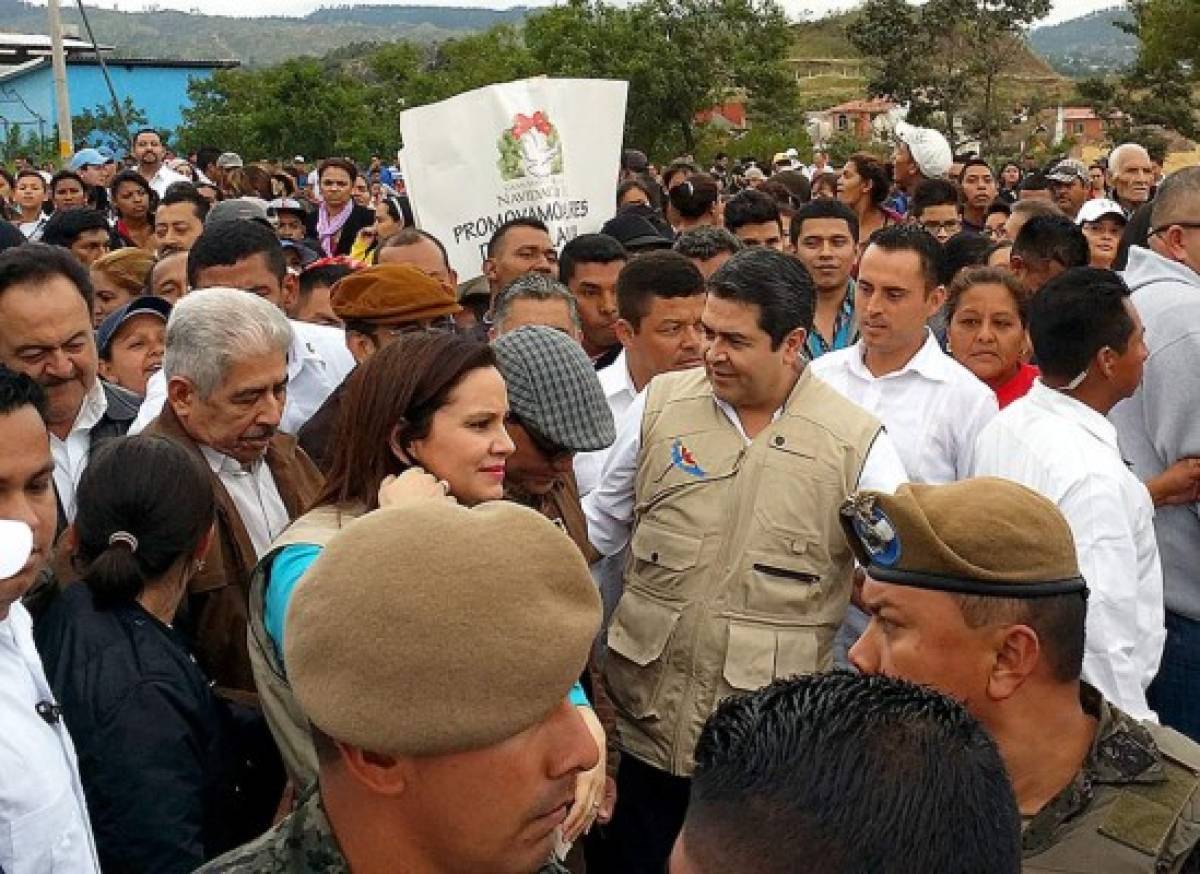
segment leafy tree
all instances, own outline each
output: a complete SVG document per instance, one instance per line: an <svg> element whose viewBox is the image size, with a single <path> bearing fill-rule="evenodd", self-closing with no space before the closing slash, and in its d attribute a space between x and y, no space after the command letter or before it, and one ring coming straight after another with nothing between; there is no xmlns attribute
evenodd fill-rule
<svg viewBox="0 0 1200 874"><path fill-rule="evenodd" d="M919 8L901 0L868 0L858 17L846 28L849 40L867 61L869 94L910 103L909 121L939 127L953 144L960 139L955 123L961 118L966 138L980 137L986 154L1008 125L1007 113L997 104L998 84L1017 58L1024 29L1050 12L1050 0L931 0Z"/></svg>
<svg viewBox="0 0 1200 874"><path fill-rule="evenodd" d="M1135 21L1128 29L1139 37L1139 52L1136 62L1122 80L1122 99L1139 124L1155 124L1170 128L1190 137L1200 136L1200 121L1197 116L1192 89L1200 79L1200 5L1191 0L1131 0L1130 8Z"/></svg>
<svg viewBox="0 0 1200 874"><path fill-rule="evenodd" d="M98 103L94 108L86 109L72 119L73 134L78 142L105 145L114 149L123 149L128 147L133 132L149 123L144 111L137 107L130 97L126 97L121 106L121 116L118 116L111 103Z"/></svg>

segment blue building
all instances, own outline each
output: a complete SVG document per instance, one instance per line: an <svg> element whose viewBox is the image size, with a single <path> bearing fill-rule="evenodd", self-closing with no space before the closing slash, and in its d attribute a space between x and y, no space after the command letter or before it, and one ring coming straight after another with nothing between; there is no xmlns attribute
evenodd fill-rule
<svg viewBox="0 0 1200 874"><path fill-rule="evenodd" d="M20 141L32 135L44 141L53 141L55 134L56 104L48 37L38 35L0 34L0 142L12 141L12 127L17 127ZM117 99L123 104L127 96L146 116L150 126L169 132L180 126L184 109L190 105L187 88L192 80L210 78L214 70L236 67L239 62L234 60L182 60L110 57L111 47L100 46ZM94 48L90 42L69 38L65 40L68 87L72 117L101 105L111 107L112 99Z"/></svg>

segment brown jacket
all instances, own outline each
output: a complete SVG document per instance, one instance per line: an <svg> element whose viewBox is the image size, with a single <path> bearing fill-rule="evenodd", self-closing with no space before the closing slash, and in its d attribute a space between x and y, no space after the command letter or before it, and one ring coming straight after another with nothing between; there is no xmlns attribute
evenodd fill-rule
<svg viewBox="0 0 1200 874"><path fill-rule="evenodd" d="M181 612L181 627L187 631L202 668L220 687L253 693L255 686L247 649L248 592L251 574L258 560L249 535L230 496L214 473L212 477L217 503L217 535L204 559L206 567L189 582L189 593ZM324 481L311 461L288 434L276 434L269 444L265 458L290 519L295 520L314 502ZM203 457L199 445L186 432L168 403L146 431L172 438Z"/></svg>

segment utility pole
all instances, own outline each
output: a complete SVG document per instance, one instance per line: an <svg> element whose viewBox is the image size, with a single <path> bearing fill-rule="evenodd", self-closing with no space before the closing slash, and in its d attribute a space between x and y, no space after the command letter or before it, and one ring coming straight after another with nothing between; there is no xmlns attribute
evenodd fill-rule
<svg viewBox="0 0 1200 874"><path fill-rule="evenodd" d="M52 64L57 112L58 144L59 158L65 161L74 154L74 145L70 105L68 91L65 53L63 39L60 4L59 0L48 0L48 8L49 27L52 46Z"/></svg>

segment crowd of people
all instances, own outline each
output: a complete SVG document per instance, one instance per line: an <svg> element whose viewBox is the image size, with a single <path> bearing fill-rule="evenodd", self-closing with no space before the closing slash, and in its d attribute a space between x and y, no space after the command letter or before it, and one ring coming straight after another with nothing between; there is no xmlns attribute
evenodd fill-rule
<svg viewBox="0 0 1200 874"><path fill-rule="evenodd" d="M0 182L0 874L115 872L590 872L594 874L1200 872L1200 167L1164 174L1141 145L1125 142L1092 166L1064 155L1039 168L955 154L940 132L899 123L889 157L857 152L835 168L824 150L700 164L687 155L658 168L632 147L613 169L614 217L558 247L539 219L518 216L496 229L473 276L459 276L438 237L415 223L401 171L375 158L253 163L215 148L175 157L157 130L138 131L127 158L87 147L54 174L23 164Z"/></svg>

